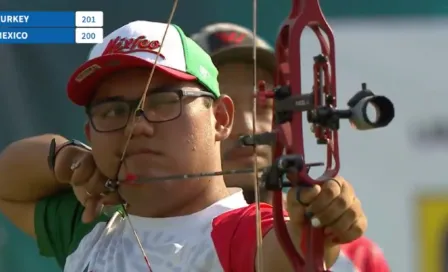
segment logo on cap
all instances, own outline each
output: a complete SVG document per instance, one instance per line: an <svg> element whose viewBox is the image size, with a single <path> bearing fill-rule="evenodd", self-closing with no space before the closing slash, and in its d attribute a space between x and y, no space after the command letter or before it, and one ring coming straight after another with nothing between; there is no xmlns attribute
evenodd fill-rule
<svg viewBox="0 0 448 272"><path fill-rule="evenodd" d="M222 42L229 44L239 44L243 42L247 35L243 33L235 32L219 32L215 34Z"/></svg>
<svg viewBox="0 0 448 272"><path fill-rule="evenodd" d="M208 36L208 44L209 50L212 54L221 50L228 48L232 46L238 46L249 45L253 42L253 38L244 33L232 31L219 31L221 32L216 32Z"/></svg>
<svg viewBox="0 0 448 272"><path fill-rule="evenodd" d="M129 38L118 36L114 39L110 40L104 51L102 55L115 54L128 54L136 52L142 52L149 53L158 54L158 50L156 50L161 48L161 43L157 40L151 40L147 39L147 37L142 35L136 38ZM162 54L159 54L160 57L165 58Z"/></svg>
<svg viewBox="0 0 448 272"><path fill-rule="evenodd" d="M75 81L79 83L81 82L91 75L96 72L96 71L101 69L101 66L97 65L98 64L93 64L82 71L76 76Z"/></svg>

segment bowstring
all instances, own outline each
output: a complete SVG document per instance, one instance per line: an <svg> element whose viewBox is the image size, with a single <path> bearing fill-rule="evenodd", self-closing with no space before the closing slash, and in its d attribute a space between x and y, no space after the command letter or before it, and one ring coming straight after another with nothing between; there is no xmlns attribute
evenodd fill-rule
<svg viewBox="0 0 448 272"><path fill-rule="evenodd" d="M141 113L144 111L144 107L146 98L155 70L157 64L165 41L166 36L170 27L178 4L178 0L174 0L169 17L167 21L167 26L164 32L159 49L158 49L156 57L143 93L138 105L133 115L131 125L131 129L129 134L124 145L117 172L117 177L125 158L128 146L132 137L132 133L135 127L136 122ZM153 272L148 258L142 243L132 222L129 216L127 209L127 204L121 204L121 206L124 216L127 220L142 254L146 264L149 272Z"/></svg>
<svg viewBox="0 0 448 272"><path fill-rule="evenodd" d="M256 259L256 271L263 272L262 233L261 221L260 200L260 189L258 177L257 149L257 145L253 145L253 149L254 185L255 202L256 210L256 215L255 220L257 248ZM258 88L257 75L257 0L253 0L252 4L253 6L252 22L253 32L253 94L252 135L256 135L257 109L258 102L257 99Z"/></svg>

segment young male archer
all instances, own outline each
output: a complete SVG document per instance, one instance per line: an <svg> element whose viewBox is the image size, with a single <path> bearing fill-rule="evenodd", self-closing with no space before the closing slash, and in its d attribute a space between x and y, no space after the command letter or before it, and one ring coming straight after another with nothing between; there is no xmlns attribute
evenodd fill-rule
<svg viewBox="0 0 448 272"><path fill-rule="evenodd" d="M135 21L117 29L106 37L103 43L94 46L87 61L71 76L68 85L68 95L71 101L85 109L87 120L84 130L92 149L58 135L42 135L17 141L8 146L0 155L0 209L16 226L36 239L41 255L55 258L65 272L93 271L97 272L150 271L158 272L179 271L256 271L256 261L260 259L265 271L292 271L289 261L281 248L273 230L272 207L264 203L260 206L263 247L259 250L255 226L256 206L247 204L240 190L227 190L222 176L167 180L162 177L192 173L214 172L221 170L221 142L230 136L233 125L235 106L231 98L220 93L217 70L208 54L184 34L178 26L146 21ZM340 244L356 240L366 230L367 222L359 200L348 182L339 177L299 193L300 202L309 204L302 207L292 190L288 198L289 218L285 218L290 236L299 244L305 212L313 216L317 227L324 228L330 234L325 245L325 263L335 272L346 272L347 265L341 257ZM126 202L126 217L119 212L110 217L100 216L103 205L117 205ZM138 116L133 118L157 58L158 60L145 101ZM120 180L118 190L112 192L105 187L106 180ZM128 181L129 174L139 178L134 182ZM127 142L127 151L122 164L121 158ZM165 43L161 42L166 31ZM153 181L160 177L164 181Z"/></svg>

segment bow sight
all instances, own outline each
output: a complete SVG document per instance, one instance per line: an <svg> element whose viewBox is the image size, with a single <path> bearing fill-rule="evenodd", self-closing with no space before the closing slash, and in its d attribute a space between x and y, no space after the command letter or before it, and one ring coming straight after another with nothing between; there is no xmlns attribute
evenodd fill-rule
<svg viewBox="0 0 448 272"><path fill-rule="evenodd" d="M315 136L317 144L330 144L327 137L327 131L339 130L341 119L348 119L354 129L362 130L366 130L384 127L388 125L394 118L394 105L386 96L376 96L371 90L367 89L367 84L362 82L362 89L355 94L347 103L348 109L337 109L335 106L335 97L325 91L326 87L323 83L324 72L320 68L316 73L318 77L313 88L313 92L299 95L293 95L290 86L279 86L271 90L265 90L265 83L260 81L257 96L259 103L266 103L266 99L273 99L274 103L274 127L278 127L283 125L292 121L293 114L297 112L306 112L307 120L311 126L311 130ZM280 190L284 187L290 187L291 183L282 178L284 174L301 172L305 168L308 173L310 167L325 165L322 163L316 163L306 164L302 154L290 154L281 156L277 159L277 163L265 170L261 182L267 190ZM277 130L272 132L267 132L259 134L241 136L239 140L241 146L274 145L280 132ZM327 58L322 55L314 57L315 64L326 62ZM373 107L376 115L373 119L369 117L368 108L369 105ZM291 139L284 139L287 144ZM286 137L285 133L279 135Z"/></svg>

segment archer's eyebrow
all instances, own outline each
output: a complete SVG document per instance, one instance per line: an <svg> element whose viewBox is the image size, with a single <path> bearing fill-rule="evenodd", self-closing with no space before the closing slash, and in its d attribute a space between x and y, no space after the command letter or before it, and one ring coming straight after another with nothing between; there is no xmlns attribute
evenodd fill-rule
<svg viewBox="0 0 448 272"><path fill-rule="evenodd" d="M148 94L153 93L175 91L185 88L179 85L169 84L171 85L163 85L152 88L151 87L148 91Z"/></svg>
<svg viewBox="0 0 448 272"><path fill-rule="evenodd" d="M106 102L125 101L129 101L138 100L142 97L137 97L133 99L130 99L123 96L111 96L109 97L102 98L94 101L90 104L90 106L94 106ZM172 84L170 85L162 85L151 88L148 90L147 95L149 95L152 93L175 91L183 89L184 87L177 85Z"/></svg>

